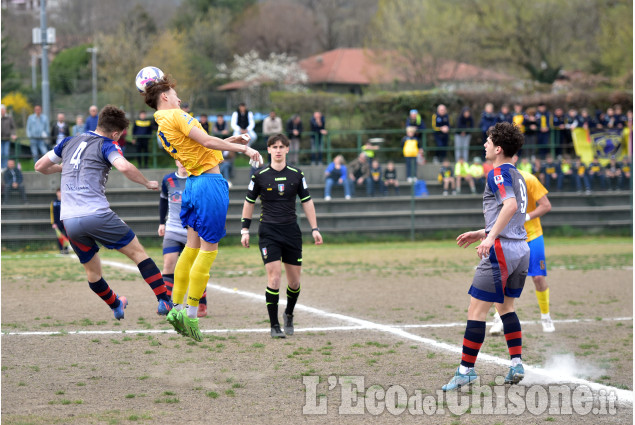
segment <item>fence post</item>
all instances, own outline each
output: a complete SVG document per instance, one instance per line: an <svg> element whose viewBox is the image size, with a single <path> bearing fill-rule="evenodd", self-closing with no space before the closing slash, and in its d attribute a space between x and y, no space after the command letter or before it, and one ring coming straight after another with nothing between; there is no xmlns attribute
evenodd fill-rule
<svg viewBox="0 0 635 425"><path fill-rule="evenodd" d="M410 231L410 240L414 242L415 240L415 189L416 179L415 181L411 186L411 202L410 202L411 210Z"/></svg>
<svg viewBox="0 0 635 425"><path fill-rule="evenodd" d="M152 147L152 168L155 169L157 168L157 156L158 152L157 147L158 149L157 142L157 138L155 134L155 137L150 140L149 143L151 143ZM144 153L144 155L148 155L146 154Z"/></svg>

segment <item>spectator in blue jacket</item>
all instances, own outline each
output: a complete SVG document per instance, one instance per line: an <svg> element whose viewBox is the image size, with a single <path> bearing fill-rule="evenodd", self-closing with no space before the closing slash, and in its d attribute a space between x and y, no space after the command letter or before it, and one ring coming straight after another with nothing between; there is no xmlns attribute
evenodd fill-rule
<svg viewBox="0 0 635 425"><path fill-rule="evenodd" d="M498 121L498 118L494 111L494 107L492 103L486 103L484 110L481 115L481 119L479 125L482 132L482 140L484 144L487 140L487 131L495 126Z"/></svg>
<svg viewBox="0 0 635 425"><path fill-rule="evenodd" d="M538 122L539 126L539 130L537 136L538 145L540 146L538 150L538 155L544 157L547 153L549 149L547 147L550 143L550 133L552 126L552 120L551 113L547 109L545 103L540 103L537 108L536 118Z"/></svg>
<svg viewBox="0 0 635 425"><path fill-rule="evenodd" d="M346 200L351 199L351 190L350 186L351 182L348 178L347 168L344 163L344 159L342 155L337 155L327 167L325 171L325 190L324 197L325 201L331 201L331 192L333 185L339 185L343 186Z"/></svg>
<svg viewBox="0 0 635 425"><path fill-rule="evenodd" d="M513 113L512 113L508 104L503 104L499 113L498 118L498 122L504 122L513 123Z"/></svg>
<svg viewBox="0 0 635 425"><path fill-rule="evenodd" d="M93 131L97 128L98 118L98 109L96 105L91 105L89 108L89 115L86 119L85 124L85 131Z"/></svg>
<svg viewBox="0 0 635 425"><path fill-rule="evenodd" d="M27 136L30 140L30 148L34 164L38 161L41 156L45 155L48 151L47 141L49 136L49 124L48 117L42 113L42 107L39 105L35 105L33 114L29 115L26 126L26 132Z"/></svg>
<svg viewBox="0 0 635 425"><path fill-rule="evenodd" d="M412 127L416 128L415 136L419 139L420 145L423 141L423 135L422 130L427 129L421 115L419 114L417 109L410 109L408 117L406 120L405 128Z"/></svg>
<svg viewBox="0 0 635 425"><path fill-rule="evenodd" d="M449 138L449 134L450 124L447 109L444 104L439 104L436 113L432 115L432 129L435 131L434 136L436 146L439 150L435 154L435 158L439 158L441 161L446 157Z"/></svg>

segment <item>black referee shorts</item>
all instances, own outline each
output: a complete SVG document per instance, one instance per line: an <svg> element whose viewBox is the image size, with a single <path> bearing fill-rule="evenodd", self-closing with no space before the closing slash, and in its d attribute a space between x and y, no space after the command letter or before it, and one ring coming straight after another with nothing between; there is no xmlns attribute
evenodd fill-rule
<svg viewBox="0 0 635 425"><path fill-rule="evenodd" d="M283 224L272 224L261 222L258 229L260 251L264 264L281 260L283 263L300 266L302 265L302 237L300 229L297 223Z"/></svg>

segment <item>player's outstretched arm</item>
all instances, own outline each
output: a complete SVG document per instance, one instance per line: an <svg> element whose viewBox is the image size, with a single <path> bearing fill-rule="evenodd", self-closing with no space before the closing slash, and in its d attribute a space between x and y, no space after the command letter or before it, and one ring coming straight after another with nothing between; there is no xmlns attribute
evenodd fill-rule
<svg viewBox="0 0 635 425"><path fill-rule="evenodd" d="M249 157L252 161L259 161L261 157L257 151L245 145L249 141L249 137L244 138L242 135L232 136L226 139L222 139L209 135L203 131L196 127L193 127L188 135L193 140L207 148L210 149L243 153Z"/></svg>
<svg viewBox="0 0 635 425"><path fill-rule="evenodd" d="M62 171L62 165L54 162L49 158L49 154L54 151L51 151L39 159L36 163L34 167L35 171L39 172L39 173L47 175L60 172Z"/></svg>
<svg viewBox="0 0 635 425"><path fill-rule="evenodd" d="M123 157L118 157L113 161L113 166L123 174L130 180L134 182L144 186L150 190L159 190L159 183L156 181L148 181L145 177L133 164L128 161Z"/></svg>
<svg viewBox="0 0 635 425"><path fill-rule="evenodd" d="M319 245L323 243L323 240L320 232L318 228L315 207L312 199L302 203L303 210L312 229L312 236L316 245Z"/></svg>

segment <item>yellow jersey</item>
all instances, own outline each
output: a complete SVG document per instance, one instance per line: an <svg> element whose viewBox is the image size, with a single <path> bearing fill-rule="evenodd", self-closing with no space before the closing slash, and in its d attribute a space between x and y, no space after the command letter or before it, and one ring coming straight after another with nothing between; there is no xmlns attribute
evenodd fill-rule
<svg viewBox="0 0 635 425"><path fill-rule="evenodd" d="M522 170L518 170L525 180L527 191L527 207L526 212L529 213L536 209L537 201L547 194L548 190L542 185L538 178L533 175ZM527 242L534 240L543 234L540 218L539 217L526 221L524 225L527 233Z"/></svg>
<svg viewBox="0 0 635 425"><path fill-rule="evenodd" d="M180 109L159 110L153 114L158 125L157 135L164 148L170 155L181 163L191 175L197 176L221 163L223 160L222 152L218 150L209 149L188 137L189 133L195 126L205 132L200 123L193 117Z"/></svg>

